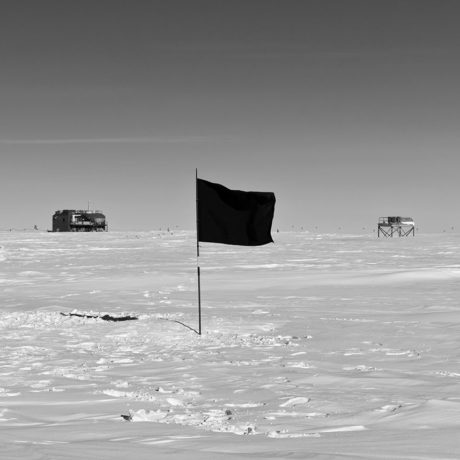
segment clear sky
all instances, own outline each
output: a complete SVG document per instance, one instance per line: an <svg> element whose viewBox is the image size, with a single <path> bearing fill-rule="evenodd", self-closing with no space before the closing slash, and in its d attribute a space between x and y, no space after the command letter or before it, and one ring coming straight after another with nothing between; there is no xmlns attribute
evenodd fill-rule
<svg viewBox="0 0 460 460"><path fill-rule="evenodd" d="M287 230L294 227L321 231L374 229L379 216L394 215L412 216L420 228L431 232L460 226L458 199L460 195L460 28L458 24L460 4L457 0L165 0L161 1L125 0L2 0L0 20L0 228L50 227L54 210L94 207L105 211L111 229L195 228L195 167L200 177L235 189L273 191L277 198L274 227Z"/></svg>

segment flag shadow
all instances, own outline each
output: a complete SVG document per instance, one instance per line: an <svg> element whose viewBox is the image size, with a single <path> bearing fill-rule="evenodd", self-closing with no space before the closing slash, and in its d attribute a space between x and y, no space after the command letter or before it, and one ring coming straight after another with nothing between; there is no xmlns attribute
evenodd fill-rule
<svg viewBox="0 0 460 460"><path fill-rule="evenodd" d="M200 335L198 331L192 327L180 321L172 319L166 318L159 318L162 320L178 323L179 324L194 332L199 335Z"/></svg>

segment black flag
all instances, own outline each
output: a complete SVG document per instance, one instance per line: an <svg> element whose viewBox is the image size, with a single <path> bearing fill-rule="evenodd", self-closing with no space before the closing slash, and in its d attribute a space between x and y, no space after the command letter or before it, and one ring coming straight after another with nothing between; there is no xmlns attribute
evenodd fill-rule
<svg viewBox="0 0 460 460"><path fill-rule="evenodd" d="M231 190L219 184L197 179L197 201L198 241L237 245L252 246L264 245L273 241L270 233L274 213L275 195L271 192L248 192L236 190Z"/></svg>

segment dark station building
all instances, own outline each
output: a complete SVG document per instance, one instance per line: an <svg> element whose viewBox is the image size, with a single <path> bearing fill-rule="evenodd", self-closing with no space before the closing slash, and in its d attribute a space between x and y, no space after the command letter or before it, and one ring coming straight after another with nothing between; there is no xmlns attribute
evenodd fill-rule
<svg viewBox="0 0 460 460"><path fill-rule="evenodd" d="M103 231L107 231L108 227L105 215L99 211L79 210L64 210L60 211L56 211L52 219L52 232L80 232Z"/></svg>

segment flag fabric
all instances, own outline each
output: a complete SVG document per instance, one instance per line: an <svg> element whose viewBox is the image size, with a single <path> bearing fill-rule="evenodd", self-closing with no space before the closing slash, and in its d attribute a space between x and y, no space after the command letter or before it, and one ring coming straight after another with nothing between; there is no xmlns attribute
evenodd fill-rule
<svg viewBox="0 0 460 460"><path fill-rule="evenodd" d="M229 189L219 184L197 178L197 224L198 241L247 246L255 246L267 244L273 242L271 235L271 227L274 214L275 196L273 192L249 192Z"/></svg>

